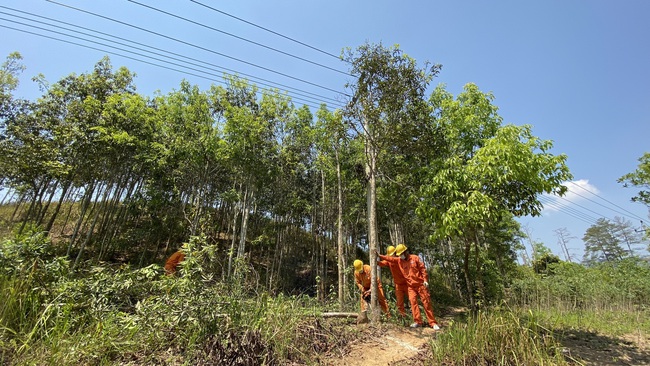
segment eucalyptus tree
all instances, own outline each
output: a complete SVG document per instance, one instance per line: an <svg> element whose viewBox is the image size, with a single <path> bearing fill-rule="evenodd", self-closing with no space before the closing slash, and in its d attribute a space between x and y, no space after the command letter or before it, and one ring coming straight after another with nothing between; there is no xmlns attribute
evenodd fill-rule
<svg viewBox="0 0 650 366"><path fill-rule="evenodd" d="M256 204L262 190L270 188L267 183L272 180L272 175L276 166L278 151L278 143L276 137L276 125L288 117L290 110L290 99L276 91L262 91L258 100L258 87L242 79L232 77L227 79L227 86L222 95L221 101L224 109L225 122L224 129L224 150L229 167L232 171L238 195L238 204L241 215L241 221L238 245L236 251L237 259L244 256L247 237L248 221L250 212ZM233 240L229 255L228 273L231 273L233 256L235 255L235 235ZM238 221L235 215L233 222Z"/></svg>
<svg viewBox="0 0 650 366"><path fill-rule="evenodd" d="M477 272L481 265L481 251L492 243L486 240L485 233L509 215L518 216L540 214L542 206L537 197L541 192L563 194L567 189L561 184L572 177L565 163L566 155L555 156L549 152L553 142L540 139L532 135L531 126L502 125L501 117L497 113L497 107L492 104L493 96L481 92L476 85L468 84L456 99L440 85L432 94L430 100L436 120L446 139L445 150L437 163L430 165L426 182L421 189L421 197L417 211L426 222L435 227L433 240L447 240L451 238L462 249L462 267L467 296L471 306L476 308L474 279L471 274ZM475 269L471 270L472 262Z"/></svg>
<svg viewBox="0 0 650 366"><path fill-rule="evenodd" d="M268 184L268 209L273 217L273 226L275 237L275 251L266 251L271 265L268 278L269 287L273 287L287 279L288 271L282 271L286 268L284 260L290 260L295 268L296 263L306 264L309 257L298 254L310 250L314 251L314 264L320 259L315 255L319 249L308 244L318 245L319 241L315 239L305 243L299 235L305 229L316 208L313 200L314 192L318 187L314 166L315 153L314 148L314 136L313 115L307 106L297 108L291 107L286 118L278 119L275 125L275 135L278 143L277 152L272 169L272 184ZM320 268L317 264L311 268Z"/></svg>
<svg viewBox="0 0 650 366"><path fill-rule="evenodd" d="M14 114L18 106L17 105L18 100L14 98L13 93L17 88L19 84L19 75L26 69L22 62L22 55L18 52L13 52L7 56L5 61L0 66L0 131L3 131L5 127L4 124L7 118Z"/></svg>
<svg viewBox="0 0 650 366"><path fill-rule="evenodd" d="M134 202L134 195L144 188L144 183L152 177L151 173L159 164L158 158L161 144L159 131L161 130L154 108L150 101L139 94L131 93L115 93L107 99L99 125L93 128L97 134L97 144L107 167L107 186L106 195L109 201L105 201L106 208L98 230L94 230L102 241L96 257L101 260L127 221L129 216L126 208Z"/></svg>
<svg viewBox="0 0 650 366"><path fill-rule="evenodd" d="M26 101L14 98L13 94L19 84L19 76L25 70L20 53L14 52L8 55L0 67L0 154L3 158L0 162L0 186L4 186L8 190L18 190L22 197L32 196L33 199L25 218L25 223L34 208L39 195L43 195L44 189L48 186L44 177L48 165L37 158L47 157L48 150L46 139L43 135L43 127L31 112L32 104ZM21 206L17 204L16 211Z"/></svg>
<svg viewBox="0 0 650 366"><path fill-rule="evenodd" d="M340 110L332 112L327 109L325 105L321 105L317 113L317 129L318 133L317 142L319 153L319 161L321 166L329 171L333 171L336 178L336 192L337 212L336 216L337 244L338 291L339 306L343 307L345 299L345 271L346 265L344 249L345 243L343 218L344 212L344 187L342 169L342 154L348 139L346 128L343 122L343 116Z"/></svg>
<svg viewBox="0 0 650 366"><path fill-rule="evenodd" d="M363 139L365 151L365 171L367 178L368 234L371 264L375 262L378 243L376 193L379 165L382 155L389 152L384 149L387 142L399 135L400 130L420 121L421 110L426 106L424 95L427 86L440 69L439 65L429 66L428 62L423 69L418 67L415 60L403 53L398 46L387 48L380 44L376 45L366 43L355 50L347 49L343 57L351 66L351 73L357 77L356 81L345 86L350 89L350 95L344 113L350 124L357 133ZM371 266L371 301L373 309L373 319L378 319L379 311L377 307L377 273L376 266Z"/></svg>
<svg viewBox="0 0 650 366"><path fill-rule="evenodd" d="M617 216L613 219L614 228L614 232L621 242L621 244L626 246L629 255L633 256L637 255L638 245L644 243L643 233L643 229L634 227L631 221L627 220L624 218Z"/></svg>
<svg viewBox="0 0 650 366"><path fill-rule="evenodd" d="M60 176L65 185L69 182L74 186L82 188L83 194L80 216L71 236L68 254L84 228L86 229L86 238L79 247L77 258L73 267L77 265L87 243L100 212L100 196L107 197L110 192L110 173L112 162L108 156L112 153L105 149L105 145L100 138L105 108L111 96L115 94L135 94L135 87L133 83L135 75L123 66L114 72L111 62L107 56L94 65L92 73L78 75L72 74L53 84L38 102L44 118L50 126L54 142L60 154ZM87 216L90 221L90 225L84 225ZM90 208L94 196L96 201Z"/></svg>
<svg viewBox="0 0 650 366"><path fill-rule="evenodd" d="M223 187L220 180L225 158L222 153L222 132L215 122L214 115L215 108L208 93L201 91L198 86L182 81L179 89L171 92L167 95L156 98L156 107L163 124L163 138L166 144L167 173L171 175L176 196L171 199L180 203L180 213L187 226L187 235L196 235L200 230L201 220L207 216L206 209L214 203L219 192Z"/></svg>
<svg viewBox="0 0 650 366"><path fill-rule="evenodd" d="M611 262L618 261L627 256L622 246L622 241L617 235L617 226L612 222L605 218L599 218L596 223L588 228L582 238L585 244L585 249L583 259L584 263L590 265L602 262Z"/></svg>

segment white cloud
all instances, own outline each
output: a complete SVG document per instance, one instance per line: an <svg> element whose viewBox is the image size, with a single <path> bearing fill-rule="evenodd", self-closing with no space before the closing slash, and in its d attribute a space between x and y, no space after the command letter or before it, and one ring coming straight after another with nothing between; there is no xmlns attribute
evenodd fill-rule
<svg viewBox="0 0 650 366"><path fill-rule="evenodd" d="M547 213L557 212L570 205L586 200L584 197L600 193L601 192L586 179L581 179L572 181L564 182L563 185L566 186L568 190L564 196L560 197L553 195L544 194L541 199L544 206L544 212Z"/></svg>

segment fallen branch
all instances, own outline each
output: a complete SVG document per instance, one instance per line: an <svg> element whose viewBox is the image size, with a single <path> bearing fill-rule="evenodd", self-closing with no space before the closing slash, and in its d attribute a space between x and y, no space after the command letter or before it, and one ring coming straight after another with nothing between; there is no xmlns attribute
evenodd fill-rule
<svg viewBox="0 0 650 366"><path fill-rule="evenodd" d="M323 313L320 315L324 318L357 318L359 315L359 313L343 312L326 312L328 313Z"/></svg>

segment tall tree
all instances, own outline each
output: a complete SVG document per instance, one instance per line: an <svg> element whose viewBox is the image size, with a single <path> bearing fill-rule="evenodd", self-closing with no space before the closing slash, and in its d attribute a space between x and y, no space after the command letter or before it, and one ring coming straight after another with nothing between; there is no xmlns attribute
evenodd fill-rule
<svg viewBox="0 0 650 366"><path fill-rule="evenodd" d="M397 135L399 130L414 122L420 121L422 112L426 107L424 96L427 86L440 69L439 65L430 67L419 68L414 60L402 52L397 45L388 49L380 44L370 44L366 43L355 50L347 49L343 57L351 66L351 74L358 76L356 82L345 85L352 91L344 113L363 140L365 149L365 171L367 179L367 217L370 263L375 263L378 247L377 198L378 162L383 154L388 152L384 150L386 142ZM371 264L371 302L373 322L379 319L379 310L377 304L377 267Z"/></svg>
<svg viewBox="0 0 650 366"><path fill-rule="evenodd" d="M433 239L455 238L462 247L464 280L470 305L475 308L474 289L471 266L480 268L482 248L486 248L485 233L508 213L516 217L526 215L539 215L542 206L536 195L544 192L562 194L567 190L561 183L571 177L565 162L566 155L555 156L549 153L552 143L533 136L530 126L501 125L501 119L492 103L493 96L481 92L475 84L468 84L456 99L441 86L436 89L430 99L438 123L446 140L446 150L437 164L429 165L429 174L422 189L422 198L418 203L418 213L428 223L436 228Z"/></svg>
<svg viewBox="0 0 650 366"><path fill-rule="evenodd" d="M337 217L336 221L337 235L337 256L338 278L338 293L339 307L343 308L345 297L345 269L346 265L344 251L344 229L343 225L344 205L343 179L342 172L342 156L344 145L347 139L347 135L340 111L329 112L323 104L317 113L318 120L317 125L317 130L320 136L317 140L319 149L322 153L319 157L323 166L330 167L329 171L334 171L336 178L337 206Z"/></svg>
<svg viewBox="0 0 650 366"><path fill-rule="evenodd" d="M612 262L620 260L627 256L624 249L621 245L622 243L620 239L616 234L617 226L612 222L605 218L599 218L596 223L588 228L583 237L585 244L585 251L583 261L589 265L601 262Z"/></svg>

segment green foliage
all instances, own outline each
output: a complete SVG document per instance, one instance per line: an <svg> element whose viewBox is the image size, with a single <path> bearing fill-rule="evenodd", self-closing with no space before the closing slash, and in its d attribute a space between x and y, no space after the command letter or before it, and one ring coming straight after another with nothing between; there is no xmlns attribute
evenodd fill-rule
<svg viewBox="0 0 650 366"><path fill-rule="evenodd" d="M0 246L0 291L3 295L0 299L0 339L10 339L19 334L27 334L35 328L42 319L43 303L53 297L51 284L59 278L66 275L69 265L68 261L63 258L53 256L49 239L36 227L29 227L20 234L15 234L13 238L4 241Z"/></svg>
<svg viewBox="0 0 650 366"><path fill-rule="evenodd" d="M562 354L560 345L549 330L540 325L540 320L531 315L524 318L511 311L495 311L485 312L481 311L464 322L454 322L445 331L436 337L436 341L432 343L432 360L427 364L436 365L440 364L449 365L535 365L544 364L563 365L567 364Z"/></svg>
<svg viewBox="0 0 650 366"><path fill-rule="evenodd" d="M208 356L217 363L235 360L241 364L247 359L264 359L271 365L285 359L308 361L316 341L326 352L335 342L334 337L319 338L328 332L321 325L308 322L321 311L315 301L306 297L269 296L249 280L254 274L249 264L238 260L232 281L225 283L216 280L214 270L222 253L202 237L192 237L183 248L187 258L181 263L180 276L165 276L161 267L156 265L135 269L126 265L82 266L81 270L73 274L67 272L68 262L47 254L52 245L35 229L3 243L0 258L4 270L0 274L0 288L5 295L0 302L0 349L7 364L109 364L123 362L136 358L145 363L186 362L197 365ZM324 332L311 333L310 329L320 329ZM173 354L166 354L167 350L174 350Z"/></svg>
<svg viewBox="0 0 650 366"><path fill-rule="evenodd" d="M535 273L540 274L547 274L550 272L552 273L550 266L551 264L560 262L560 258L558 256L551 253L543 253L545 254L535 256L532 265Z"/></svg>
<svg viewBox="0 0 650 366"><path fill-rule="evenodd" d="M585 251L583 261L589 265L605 261L609 262L618 261L632 254L633 253L626 253L622 246L623 242L617 232L618 230L617 225L605 218L599 218L596 223L588 228L583 237L585 244Z"/></svg>
<svg viewBox="0 0 650 366"><path fill-rule="evenodd" d="M639 163L638 167L634 172L626 174L618 179L618 183L623 183L625 187L631 186L641 188L637 195L632 198L633 201L644 203L645 205L650 206L650 153L646 152L638 159Z"/></svg>
<svg viewBox="0 0 650 366"><path fill-rule="evenodd" d="M603 263L588 267L578 264L562 261L549 265L547 275L541 276L536 274L529 268L521 267L519 276L513 282L511 290L511 300L516 304L543 308L576 309L635 309L646 306L650 300L650 265L646 262L636 258L631 258L620 261Z"/></svg>

